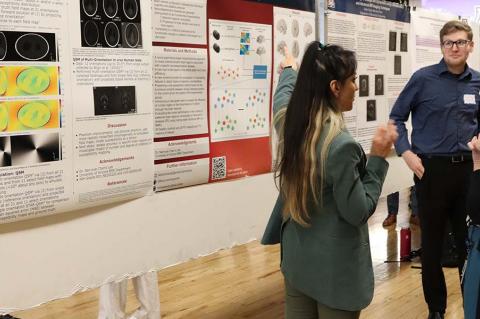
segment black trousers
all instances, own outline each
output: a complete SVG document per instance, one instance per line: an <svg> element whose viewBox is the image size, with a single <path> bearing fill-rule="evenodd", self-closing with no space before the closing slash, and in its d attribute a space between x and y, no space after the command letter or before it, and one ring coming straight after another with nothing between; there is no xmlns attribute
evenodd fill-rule
<svg viewBox="0 0 480 319"><path fill-rule="evenodd" d="M421 230L422 250L422 280L424 295L430 311L436 311L444 313L447 306L447 294L445 280L441 264L442 252L445 234L446 222L450 219L458 254L459 274L460 276L466 257L466 242L467 235L466 214L466 197L473 165L471 158L453 157L434 157L420 156L425 169L425 173L420 181L415 175L414 178L416 187Z"/></svg>

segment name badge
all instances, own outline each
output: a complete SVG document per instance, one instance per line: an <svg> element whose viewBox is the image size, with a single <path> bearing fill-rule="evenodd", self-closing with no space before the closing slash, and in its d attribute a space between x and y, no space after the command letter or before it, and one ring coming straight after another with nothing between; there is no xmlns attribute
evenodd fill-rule
<svg viewBox="0 0 480 319"><path fill-rule="evenodd" d="M475 97L475 95L471 94L464 94L464 104L476 104Z"/></svg>

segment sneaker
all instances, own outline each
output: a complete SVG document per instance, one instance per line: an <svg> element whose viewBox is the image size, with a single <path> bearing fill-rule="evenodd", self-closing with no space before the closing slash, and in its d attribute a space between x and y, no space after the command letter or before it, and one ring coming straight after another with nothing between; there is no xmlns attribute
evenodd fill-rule
<svg viewBox="0 0 480 319"><path fill-rule="evenodd" d="M383 221L382 226L385 227L387 227L396 224L396 214L391 214L389 213L386 219Z"/></svg>
<svg viewBox="0 0 480 319"><path fill-rule="evenodd" d="M414 215L411 215L409 220L410 224L417 225L417 226L420 225L420 221L418 216Z"/></svg>

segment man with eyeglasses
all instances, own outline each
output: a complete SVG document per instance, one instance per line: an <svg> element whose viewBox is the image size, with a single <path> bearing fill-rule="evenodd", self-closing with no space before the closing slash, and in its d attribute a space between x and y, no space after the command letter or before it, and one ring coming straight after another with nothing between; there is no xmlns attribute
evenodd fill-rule
<svg viewBox="0 0 480 319"><path fill-rule="evenodd" d="M429 310L429 319L444 318L447 302L447 294L445 280L441 264L441 258L447 220L451 223L457 249L459 269L461 273L466 255L465 239L467 234L466 217L466 197L472 166L472 157L467 144L479 131L480 73L470 68L466 62L469 55L473 50L473 33L468 25L459 21L451 21L446 23L440 31L440 42L443 59L437 64L423 68L414 73L398 98L389 116L397 125L399 137L395 145L397 153L401 154L409 168L413 171L420 219L422 247L422 281L424 294ZM405 123L411 113L412 124L411 145L408 139L408 134Z"/></svg>

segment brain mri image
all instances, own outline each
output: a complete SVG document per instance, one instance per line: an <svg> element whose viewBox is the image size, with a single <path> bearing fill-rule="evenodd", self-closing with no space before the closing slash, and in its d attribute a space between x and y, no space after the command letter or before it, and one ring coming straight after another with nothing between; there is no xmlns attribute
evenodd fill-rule
<svg viewBox="0 0 480 319"><path fill-rule="evenodd" d="M364 97L369 95L369 76L367 75L360 75L359 78L359 95L360 97Z"/></svg>
<svg viewBox="0 0 480 319"><path fill-rule="evenodd" d="M389 34L389 51L396 51L396 49L397 33L394 31L390 31Z"/></svg>
<svg viewBox="0 0 480 319"><path fill-rule="evenodd" d="M214 51L218 53L220 53L220 46L216 43L214 43L213 46Z"/></svg>
<svg viewBox="0 0 480 319"><path fill-rule="evenodd" d="M292 36L294 37L298 37L300 31L299 28L299 22L295 19L293 20L292 21L291 27L292 29Z"/></svg>
<svg viewBox="0 0 480 319"><path fill-rule="evenodd" d="M375 95L383 95L384 93L384 78L383 74L378 74L376 75L375 76Z"/></svg>
<svg viewBox="0 0 480 319"><path fill-rule="evenodd" d="M108 22L105 26L104 34L105 40L108 46L112 47L116 47L119 44L120 40L120 31L117 25L113 22Z"/></svg>
<svg viewBox="0 0 480 319"><path fill-rule="evenodd" d="M258 44L265 42L265 37L263 35L259 35L256 40Z"/></svg>
<svg viewBox="0 0 480 319"><path fill-rule="evenodd" d="M137 1L133 0L123 0L123 10L126 17L131 20L135 19L139 12L138 7Z"/></svg>
<svg viewBox="0 0 480 319"><path fill-rule="evenodd" d="M17 117L20 123L25 126L29 128L35 129L40 128L47 124L51 117L51 113L49 108L44 104L35 100L34 102L30 102L22 106L18 112Z"/></svg>
<svg viewBox="0 0 480 319"><path fill-rule="evenodd" d="M9 31L0 31L0 60L9 61L57 61L56 42L56 38L55 33L31 32Z"/></svg>
<svg viewBox="0 0 480 319"><path fill-rule="evenodd" d="M112 18L117 14L118 10L118 5L117 0L103 0L103 8L105 13L107 17Z"/></svg>
<svg viewBox="0 0 480 319"><path fill-rule="evenodd" d="M18 38L15 44L15 48L18 54L19 55L26 60L40 60L44 58L48 54L50 49L48 41L42 36L38 34L32 33L28 33L23 35Z"/></svg>
<svg viewBox="0 0 480 319"><path fill-rule="evenodd" d="M299 44L297 40L294 40L292 43L291 52L292 56L296 58L298 58L300 53L300 49Z"/></svg>
<svg viewBox="0 0 480 319"><path fill-rule="evenodd" d="M303 30L305 38L306 37L307 37L311 34L313 33L313 28L311 24L307 22L304 25Z"/></svg>
<svg viewBox="0 0 480 319"><path fill-rule="evenodd" d="M124 38L124 42L128 47L135 48L141 45L141 39L140 24L130 23L126 24L123 24L122 26Z"/></svg>
<svg viewBox="0 0 480 319"><path fill-rule="evenodd" d="M141 13L140 0L78 0L81 4L80 20L81 28L81 41L82 47L99 48L142 48L142 38Z"/></svg>
<svg viewBox="0 0 480 319"><path fill-rule="evenodd" d="M220 38L220 33L216 30L214 30L213 33L213 37L217 40L221 39Z"/></svg>
<svg viewBox="0 0 480 319"><path fill-rule="evenodd" d="M277 29L280 33L285 35L287 32L287 27L288 29L286 21L284 19L280 19L277 24Z"/></svg>
<svg viewBox="0 0 480 319"><path fill-rule="evenodd" d="M367 100L367 104L366 121L368 122L372 121L376 121L376 100Z"/></svg>
<svg viewBox="0 0 480 319"><path fill-rule="evenodd" d="M266 53L266 51L264 47L262 46L260 47L258 47L256 51L257 55L261 55L260 56Z"/></svg>
<svg viewBox="0 0 480 319"><path fill-rule="evenodd" d="M2 32L0 32L0 60L4 60L6 56L7 50L7 42L5 34Z"/></svg>
<svg viewBox="0 0 480 319"><path fill-rule="evenodd" d="M285 42L285 41L281 40L283 41L279 41L281 42L277 44L277 50L281 55L285 56L285 47L287 46Z"/></svg>
<svg viewBox="0 0 480 319"><path fill-rule="evenodd" d="M83 36L85 43L89 46L96 46L99 40L100 35L98 25L95 21L89 20L91 21L87 21L84 25L84 29Z"/></svg>
<svg viewBox="0 0 480 319"><path fill-rule="evenodd" d="M4 103L0 103L0 131L5 131L8 125L8 109L6 104Z"/></svg>
<svg viewBox="0 0 480 319"><path fill-rule="evenodd" d="M30 67L20 72L17 77L16 81L17 87L27 94L35 95L43 92L49 87L50 83L50 77L46 72L39 68L34 67Z"/></svg>
<svg viewBox="0 0 480 319"><path fill-rule="evenodd" d="M134 86L119 86L115 87L93 87L94 103L94 115L111 115L132 113L136 113L136 95Z"/></svg>
<svg viewBox="0 0 480 319"><path fill-rule="evenodd" d="M98 0L82 0L82 7L84 12L89 16L93 16L97 13L98 7Z"/></svg>
<svg viewBox="0 0 480 319"><path fill-rule="evenodd" d="M402 32L400 35L400 51L403 52L408 52L408 34Z"/></svg>

